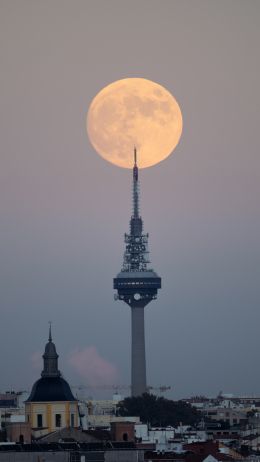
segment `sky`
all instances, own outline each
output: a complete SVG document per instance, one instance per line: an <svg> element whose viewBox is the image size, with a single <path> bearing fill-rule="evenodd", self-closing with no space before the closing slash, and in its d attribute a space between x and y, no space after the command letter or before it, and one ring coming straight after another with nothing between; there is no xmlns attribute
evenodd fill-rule
<svg viewBox="0 0 260 462"><path fill-rule="evenodd" d="M146 351L148 384L155 387L165 385L173 387L165 396L175 399L200 394L214 396L220 391L236 394L260 394L259 342L260 302L259 272L260 264L259 201L260 181L259 141L260 103L259 82L260 4L259 0L94 0L1 0L0 5L0 222L0 368L0 390L29 389L40 374L44 347L48 337L48 321L52 321L53 336L59 355L59 367L71 385L100 386L96 392L107 398L112 392L109 385L130 385L130 309L121 302L114 300L113 279L121 269L124 249L123 234L128 231L131 211L131 171L117 167L105 161L96 153L88 140L85 127L87 110L93 98L103 87L116 80L128 77L144 77L166 87L177 99L183 113L183 133L179 144L172 155L155 166L140 171L141 209L145 232L149 232L149 245L152 266L162 279L162 288L157 299L146 308ZM121 393L129 394L126 387Z"/></svg>

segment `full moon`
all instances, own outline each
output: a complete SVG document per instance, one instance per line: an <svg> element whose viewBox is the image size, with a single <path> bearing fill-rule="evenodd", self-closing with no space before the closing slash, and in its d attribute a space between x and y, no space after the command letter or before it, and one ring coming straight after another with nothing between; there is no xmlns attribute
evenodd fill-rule
<svg viewBox="0 0 260 462"><path fill-rule="evenodd" d="M182 130L182 115L179 105L171 93L158 83L142 78L126 78L112 83L105 87L95 96L90 105L87 116L87 132L91 143L97 152L106 160L118 166L132 169L134 146L137 150L138 166L142 168L149 167L156 164L169 156L178 144Z"/></svg>

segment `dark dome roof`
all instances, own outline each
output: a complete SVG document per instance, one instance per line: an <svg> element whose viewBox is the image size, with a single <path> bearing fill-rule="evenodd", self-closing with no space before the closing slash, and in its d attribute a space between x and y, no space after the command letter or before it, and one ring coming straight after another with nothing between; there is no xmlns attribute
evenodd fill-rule
<svg viewBox="0 0 260 462"><path fill-rule="evenodd" d="M43 402L66 401L76 401L71 391L69 384L62 377L58 376L59 377L43 377L36 381L33 387L30 395L27 402Z"/></svg>

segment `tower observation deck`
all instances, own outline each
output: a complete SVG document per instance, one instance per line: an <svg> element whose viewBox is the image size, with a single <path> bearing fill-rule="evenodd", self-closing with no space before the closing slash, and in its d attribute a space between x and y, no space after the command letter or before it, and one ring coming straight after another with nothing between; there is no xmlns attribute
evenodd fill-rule
<svg viewBox="0 0 260 462"><path fill-rule="evenodd" d="M126 246L124 254L123 266L121 271L114 280L114 289L118 290L115 298L123 301L130 306L131 310L132 331L131 360L131 382L132 396L139 396L147 391L146 374L145 343L144 314L144 307L153 300L157 298L157 292L161 287L161 278L149 267L148 234L143 234L143 224L142 219L139 213L139 186L136 150L135 148L134 153L133 182L133 211L130 222L130 233L125 235L125 242Z"/></svg>

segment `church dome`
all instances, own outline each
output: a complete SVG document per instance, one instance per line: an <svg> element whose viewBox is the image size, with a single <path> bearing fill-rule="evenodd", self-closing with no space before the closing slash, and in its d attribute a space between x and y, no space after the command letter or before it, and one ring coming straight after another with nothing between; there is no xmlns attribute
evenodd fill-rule
<svg viewBox="0 0 260 462"><path fill-rule="evenodd" d="M27 402L48 402L63 401L61 402L68 401L76 401L72 393L69 385L66 380L59 376L60 377L42 377L38 380L34 384L30 395Z"/></svg>
<svg viewBox="0 0 260 462"><path fill-rule="evenodd" d="M69 385L66 380L62 377L60 372L58 368L58 355L56 351L56 346L52 341L51 326L50 326L48 342L45 347L45 351L43 355L43 370L41 374L41 378L34 383L32 390L27 402L51 402L60 401L64 402L69 401L76 401L72 393Z"/></svg>

